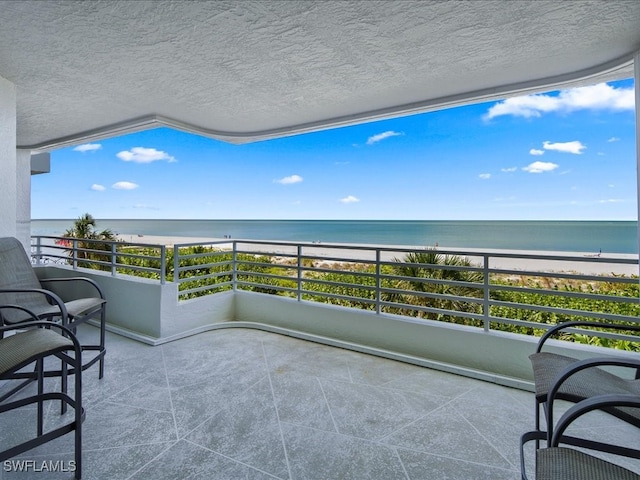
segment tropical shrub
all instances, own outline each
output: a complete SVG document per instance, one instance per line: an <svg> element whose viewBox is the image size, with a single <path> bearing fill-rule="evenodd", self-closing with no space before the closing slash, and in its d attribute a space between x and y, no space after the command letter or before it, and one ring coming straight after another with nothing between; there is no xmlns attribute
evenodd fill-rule
<svg viewBox="0 0 640 480"><path fill-rule="evenodd" d="M62 235L66 240L57 241L58 245L69 247L73 245L72 240L77 239L76 260L79 267L103 270L109 270L111 266L105 264L110 262L111 254L101 254L100 251L104 251L111 252L111 244L102 242L112 242L117 241L117 235L107 228L101 231L96 230L96 221L89 213L85 213L75 220L71 228L66 230ZM65 251L70 258L66 261L70 264L73 263L73 249Z"/></svg>
<svg viewBox="0 0 640 480"><path fill-rule="evenodd" d="M385 308L386 312L449 322L480 326L482 321L465 316L455 315L456 312L472 314L482 314L482 304L475 299L483 299L482 285L484 280L484 274L466 257L443 254L434 249L409 253L401 260L395 259L395 264L391 267L392 275L385 277L383 299L388 304Z"/></svg>

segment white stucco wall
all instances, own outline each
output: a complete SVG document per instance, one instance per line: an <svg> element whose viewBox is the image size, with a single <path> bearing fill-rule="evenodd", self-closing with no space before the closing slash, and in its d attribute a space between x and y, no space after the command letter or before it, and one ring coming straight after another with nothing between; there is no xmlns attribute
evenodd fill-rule
<svg viewBox="0 0 640 480"><path fill-rule="evenodd" d="M156 281L137 277L130 277L122 275L115 277L106 272L85 269L74 270L69 267L58 267L48 266L35 268L39 278L70 277L83 276L91 278L99 284L107 301L107 321L110 328L147 343L155 344L202 331L213 324L233 320L233 292L211 295L187 301L177 302L177 284L167 283L163 285ZM83 287L83 283L62 283L57 289L54 283L47 285L64 299L77 298L81 296L93 296L95 291L90 287Z"/></svg>
<svg viewBox="0 0 640 480"><path fill-rule="evenodd" d="M185 301L177 301L177 284L170 283L172 290L163 296L161 323L161 334L164 341L182 336L186 333L196 333L200 331L208 330L211 325L234 320L234 295L232 291L225 292L214 295L209 295Z"/></svg>
<svg viewBox="0 0 640 480"><path fill-rule="evenodd" d="M12 83L0 76L0 236L17 236L16 224L17 214L17 188L16 159L16 88Z"/></svg>
<svg viewBox="0 0 640 480"><path fill-rule="evenodd" d="M30 247L31 223L31 152L26 150L16 150L16 236L28 250ZM53 191L51 195L56 195Z"/></svg>

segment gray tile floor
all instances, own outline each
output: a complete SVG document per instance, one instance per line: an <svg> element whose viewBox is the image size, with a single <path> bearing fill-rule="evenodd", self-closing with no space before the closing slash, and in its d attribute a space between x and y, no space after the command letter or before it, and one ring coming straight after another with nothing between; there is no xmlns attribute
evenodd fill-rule
<svg viewBox="0 0 640 480"><path fill-rule="evenodd" d="M533 426L533 394L450 374L284 336L248 329L226 329L208 332L153 348L109 333L105 379L98 380L95 367L84 373L84 398L87 413L84 425L84 479L354 479L408 480L429 479L519 479L519 436ZM22 456L39 462L53 460L72 461L72 439L69 434ZM0 448L20 438L33 412L25 409L17 414L0 416ZM10 472L2 465L0 479L27 478L72 478L70 473ZM623 425L612 430L609 417L599 424L587 423L583 428L604 431L606 435L638 435ZM49 425L59 421L58 408L48 408Z"/></svg>

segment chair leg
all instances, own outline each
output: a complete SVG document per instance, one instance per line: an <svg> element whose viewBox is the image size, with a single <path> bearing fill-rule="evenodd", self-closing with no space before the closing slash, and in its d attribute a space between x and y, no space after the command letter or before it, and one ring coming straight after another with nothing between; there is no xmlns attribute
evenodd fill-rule
<svg viewBox="0 0 640 480"><path fill-rule="evenodd" d="M43 358L39 358L36 360L37 382L37 393L38 397L37 406L37 436L43 436L44 412L44 402L42 397L44 390L44 378L43 373L44 369Z"/></svg>
<svg viewBox="0 0 640 480"><path fill-rule="evenodd" d="M540 408L541 406L539 401L536 397L535 402L535 429L536 431L540 431ZM535 442L535 446L536 452L540 447L540 440L536 438Z"/></svg>
<svg viewBox="0 0 640 480"><path fill-rule="evenodd" d="M106 334L105 330L106 316L106 305L103 304L100 319L100 352L103 352L105 348L105 338ZM105 355L103 355L100 360L99 371L99 379L102 379L104 375L104 361Z"/></svg>
<svg viewBox="0 0 640 480"><path fill-rule="evenodd" d="M75 369L76 373L74 377L75 383L75 392L74 399L76 403L75 406L75 448L74 452L75 462L75 476L76 480L80 480L82 471L82 426L84 415L82 403L82 364L81 359L76 359L76 364Z"/></svg>
<svg viewBox="0 0 640 480"><path fill-rule="evenodd" d="M68 370L66 361L61 360L61 392L67 395L68 389ZM67 410L67 403L61 400L61 414L65 414Z"/></svg>

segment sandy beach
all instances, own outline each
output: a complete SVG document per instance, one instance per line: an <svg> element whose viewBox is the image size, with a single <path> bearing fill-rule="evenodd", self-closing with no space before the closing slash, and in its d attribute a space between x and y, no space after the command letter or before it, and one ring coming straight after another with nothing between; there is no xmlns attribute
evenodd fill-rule
<svg viewBox="0 0 640 480"><path fill-rule="evenodd" d="M511 250L500 250L463 248L448 249L440 245L437 250L462 252L472 261L481 263L481 258L473 254L479 252L500 254L529 255L548 255L573 257L577 260L550 260L501 257L490 257L490 268L538 271L561 272L573 272L583 274L594 274L639 275L638 265L610 263L613 259L638 259L634 254L614 254L586 252L562 252ZM403 257L405 249L423 250L429 247L421 246L357 245L349 243L348 248L333 247L333 244L305 243L304 254L321 257L360 260L375 260L375 251L366 249L381 247L386 250L380 257L387 261ZM118 235L119 239L125 242L137 244L149 244L170 246L194 243L202 244L217 243L216 247L224 249L232 248L231 239L202 237L154 236ZM243 243L241 239L232 239L241 243L241 250L256 252L260 251L278 254L296 254L296 247L287 245L280 245L278 241L271 245Z"/></svg>

